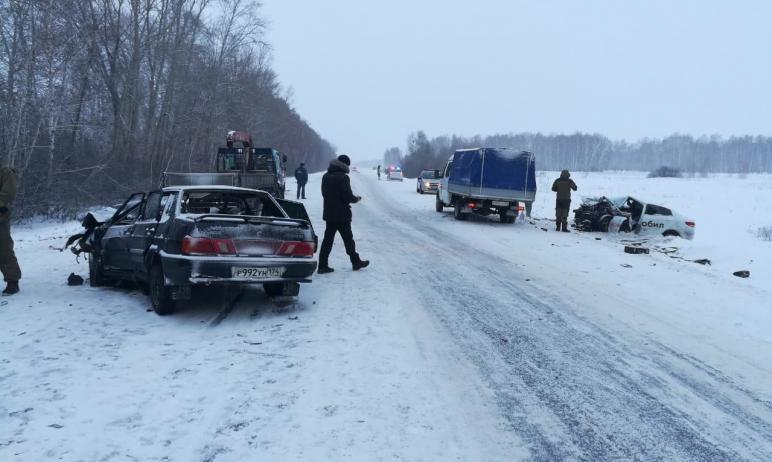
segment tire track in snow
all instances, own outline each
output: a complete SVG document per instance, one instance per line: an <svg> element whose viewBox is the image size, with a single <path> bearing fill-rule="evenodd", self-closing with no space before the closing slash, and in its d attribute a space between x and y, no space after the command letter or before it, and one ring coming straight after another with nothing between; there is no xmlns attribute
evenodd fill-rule
<svg viewBox="0 0 772 462"><path fill-rule="evenodd" d="M378 203L377 214L365 207L373 233L415 237L417 242L400 242L411 262L407 266L431 283L423 289L436 292L423 301L467 348L470 356L499 395L499 407L512 424L512 429L530 443L535 460L575 458L583 460L719 460L768 459L772 437L769 407L750 409L737 403L754 399L751 393L730 381L719 380L658 344L644 349L633 332L630 338L620 338L573 314L570 307L531 286L512 282L525 280L508 260L472 248L433 226L425 226L425 215L396 210L370 182L361 181ZM436 255L430 263L411 255ZM470 227L480 223L462 223ZM678 373L676 367L688 372Z"/></svg>

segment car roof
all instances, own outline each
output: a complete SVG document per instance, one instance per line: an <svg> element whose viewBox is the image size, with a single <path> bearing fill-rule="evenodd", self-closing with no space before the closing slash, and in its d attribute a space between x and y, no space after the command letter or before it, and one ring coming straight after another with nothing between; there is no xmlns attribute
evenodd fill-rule
<svg viewBox="0 0 772 462"><path fill-rule="evenodd" d="M254 189L222 185L191 185L189 186L171 186L163 188L163 191L194 191L198 190L209 191L235 191L256 193L270 195L265 191Z"/></svg>

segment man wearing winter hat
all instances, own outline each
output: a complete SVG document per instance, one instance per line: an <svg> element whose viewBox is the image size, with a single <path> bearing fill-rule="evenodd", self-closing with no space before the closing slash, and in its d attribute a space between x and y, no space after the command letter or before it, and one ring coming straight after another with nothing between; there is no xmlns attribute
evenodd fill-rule
<svg viewBox="0 0 772 462"><path fill-rule="evenodd" d="M351 261L353 270L357 271L368 266L370 261L361 260L357 253L351 227L352 215L350 204L358 202L362 198L353 194L348 176L351 159L345 155L341 155L336 159L331 161L327 171L322 178L322 192L324 204L323 217L326 223L326 227L319 256L318 274L329 273L335 271L328 265L328 259L333 245L335 234L339 232L344 242L346 251Z"/></svg>

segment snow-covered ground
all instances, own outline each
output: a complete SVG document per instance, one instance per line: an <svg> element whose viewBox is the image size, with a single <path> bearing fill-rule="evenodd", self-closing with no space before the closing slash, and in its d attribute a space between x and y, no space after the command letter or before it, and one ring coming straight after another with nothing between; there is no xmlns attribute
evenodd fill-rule
<svg viewBox="0 0 772 462"><path fill-rule="evenodd" d="M756 238L755 228L772 225L772 176L648 179L637 173L574 174L582 195L630 195L671 207L698 222L695 241L657 239L652 246L678 246L678 260L664 254L630 255L622 253L621 236L553 232L549 221L555 196L548 192L554 173L541 173L533 220L504 226L494 220L454 221L450 212L435 213L433 196L415 194L415 182L378 182L373 171L352 172L352 187L365 199L354 207L354 230L361 255L373 261L367 270L352 272L339 241L330 262L337 271L302 287L298 303L286 307L270 304L260 289L195 292L196 300L171 317L156 317L142 292L128 288L67 287L64 283L69 272L88 273L69 253L54 251L78 225L39 223L13 229L24 277L21 294L0 301L0 460L172 460L176 461L317 460L501 461L533 460L771 460L772 451L772 245ZM323 229L318 174L312 177L306 202L319 234ZM752 271L749 280L730 275L741 268ZM711 267L687 261L698 258L712 259Z"/></svg>

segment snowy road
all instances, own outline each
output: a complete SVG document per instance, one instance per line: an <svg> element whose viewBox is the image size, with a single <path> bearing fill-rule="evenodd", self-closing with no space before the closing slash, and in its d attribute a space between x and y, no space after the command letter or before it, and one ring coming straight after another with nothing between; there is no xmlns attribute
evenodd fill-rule
<svg viewBox="0 0 772 462"><path fill-rule="evenodd" d="M372 259L372 268L352 273L338 241L330 263L338 270L303 287L297 304L282 307L269 304L261 290L198 291L196 301L170 318L148 313L146 296L129 288L72 288L62 285L69 271L86 272L71 256L47 249L77 227L47 224L16 230L17 246L25 273L23 293L0 306L0 460L173 460L178 461L311 460L505 461L518 460L770 460L772 456L772 345L768 287L722 279L708 270L649 256L630 260L613 245L587 236L546 234L528 223L460 222L433 211L433 197L411 194L410 184L378 182L367 172L351 174L355 191L366 198L355 206L354 232L363 257ZM317 175L309 186L311 216L321 229Z"/></svg>

